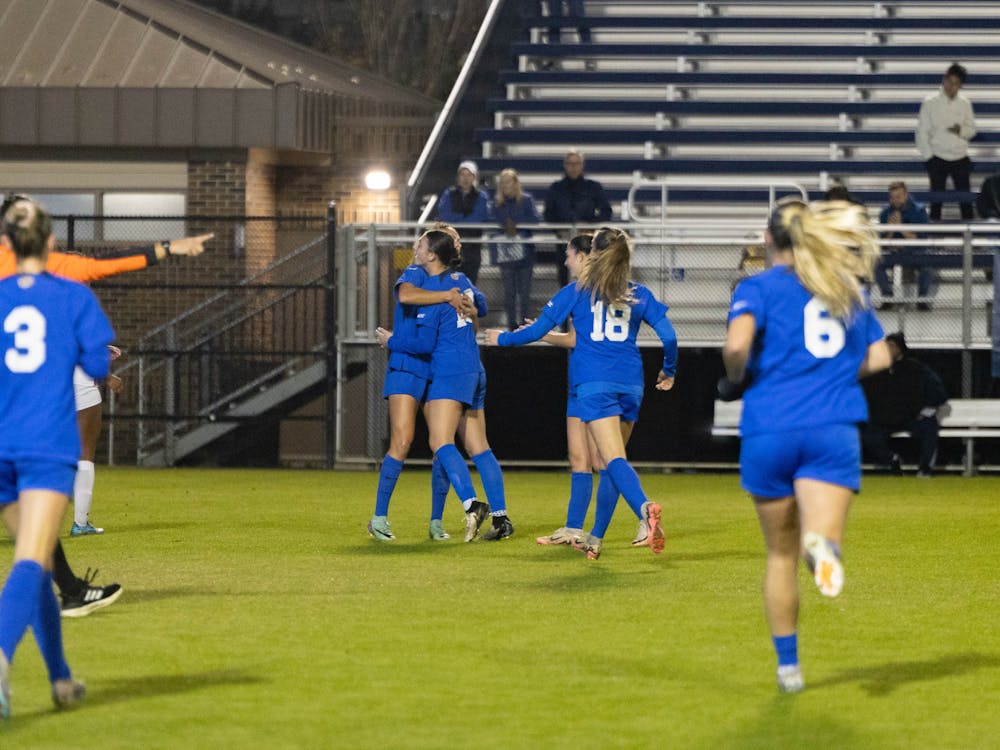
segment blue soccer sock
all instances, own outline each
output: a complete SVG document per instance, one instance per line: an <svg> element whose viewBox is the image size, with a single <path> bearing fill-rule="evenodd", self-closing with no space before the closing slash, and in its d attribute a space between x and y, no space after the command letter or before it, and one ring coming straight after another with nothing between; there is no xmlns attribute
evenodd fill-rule
<svg viewBox="0 0 1000 750"><path fill-rule="evenodd" d="M592 472L572 472L571 477L571 493L567 510L566 523L566 528L582 529L593 491L593 477Z"/></svg>
<svg viewBox="0 0 1000 750"><path fill-rule="evenodd" d="M39 592L43 584L44 572L40 564L31 560L20 560L15 563L0 594L0 649L9 662L13 662L13 655L21 639L35 616L39 600Z"/></svg>
<svg viewBox="0 0 1000 750"><path fill-rule="evenodd" d="M506 506L503 476L501 468L492 451L489 449L471 458L478 471L493 515L506 515Z"/></svg>
<svg viewBox="0 0 1000 750"><path fill-rule="evenodd" d="M451 487L448 476L441 462L436 458L432 462L431 479L431 520L442 520L448 492Z"/></svg>
<svg viewBox="0 0 1000 750"><path fill-rule="evenodd" d="M789 636L771 636L778 659L778 666L794 665L798 665L797 644L797 634L793 633Z"/></svg>
<svg viewBox="0 0 1000 750"><path fill-rule="evenodd" d="M619 493L607 471L608 470L600 470L597 492L594 524L591 534L603 539L610 524L617 504Z"/></svg>
<svg viewBox="0 0 1000 750"><path fill-rule="evenodd" d="M475 499L476 495L469 470L457 448L452 442L440 447L435 454L445 471L450 482L463 506Z"/></svg>
<svg viewBox="0 0 1000 750"><path fill-rule="evenodd" d="M616 458L607 465L607 472L618 492L625 500L638 518L642 518L642 505L647 502L647 498L641 486L638 475L625 458Z"/></svg>
<svg viewBox="0 0 1000 750"><path fill-rule="evenodd" d="M391 497L403 467L403 463L386 453L381 466L374 516L387 516Z"/></svg>
<svg viewBox="0 0 1000 750"><path fill-rule="evenodd" d="M50 682L71 678L71 672L64 655L60 616L60 607L52 587L52 573L45 572L39 596L38 605L31 625L35 639L47 667Z"/></svg>

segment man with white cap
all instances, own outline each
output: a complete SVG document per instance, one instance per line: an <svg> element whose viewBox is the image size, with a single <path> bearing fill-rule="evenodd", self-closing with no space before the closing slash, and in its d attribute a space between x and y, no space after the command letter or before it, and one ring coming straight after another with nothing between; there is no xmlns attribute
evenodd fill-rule
<svg viewBox="0 0 1000 750"><path fill-rule="evenodd" d="M477 187L478 167L474 161L466 160L460 163L457 172L456 184L448 187L443 191L438 202L438 219L453 225L467 223L480 224L489 221L489 201L486 191ZM481 244L464 241L462 251L463 271L472 283L476 285L481 262Z"/></svg>

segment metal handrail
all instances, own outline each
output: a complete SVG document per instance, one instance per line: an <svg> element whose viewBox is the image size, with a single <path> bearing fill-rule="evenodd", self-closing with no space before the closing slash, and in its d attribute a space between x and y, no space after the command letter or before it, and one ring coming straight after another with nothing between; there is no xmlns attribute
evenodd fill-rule
<svg viewBox="0 0 1000 750"><path fill-rule="evenodd" d="M459 103L464 95L473 71L477 66L498 18L504 0L492 0L470 50L441 112L407 181L406 205L411 205L413 198L413 192L422 179L426 168L437 151ZM421 219L426 220L427 209ZM433 201L428 205L433 208Z"/></svg>
<svg viewBox="0 0 1000 750"><path fill-rule="evenodd" d="M641 173L635 173L627 198L627 211L632 222L646 224L657 223L662 224L666 221L669 187L723 187L746 188L767 188L769 192L768 211L773 210L776 200L776 188L783 187L792 188L798 191L804 200L808 201L808 190L799 182L784 179L764 178L737 178L702 176L668 177L653 179L642 178ZM635 197L637 190L659 188L661 192L660 205L660 215L658 219L644 219L636 208Z"/></svg>

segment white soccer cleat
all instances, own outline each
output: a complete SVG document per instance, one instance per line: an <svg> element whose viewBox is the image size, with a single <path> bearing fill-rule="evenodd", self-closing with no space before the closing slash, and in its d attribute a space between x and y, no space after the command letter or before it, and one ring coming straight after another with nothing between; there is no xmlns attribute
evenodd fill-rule
<svg viewBox="0 0 1000 750"><path fill-rule="evenodd" d="M584 532L579 528L561 527L549 535L536 538L536 543L542 545L572 545Z"/></svg>
<svg viewBox="0 0 1000 750"><path fill-rule="evenodd" d="M803 540L805 562L813 574L816 585L824 596L835 597L841 592L844 582L844 572L838 548L831 540L816 532L807 532Z"/></svg>
<svg viewBox="0 0 1000 750"><path fill-rule="evenodd" d="M799 665L789 665L779 666L777 672L777 683L779 691L783 693L796 693L802 691L804 687L804 680Z"/></svg>

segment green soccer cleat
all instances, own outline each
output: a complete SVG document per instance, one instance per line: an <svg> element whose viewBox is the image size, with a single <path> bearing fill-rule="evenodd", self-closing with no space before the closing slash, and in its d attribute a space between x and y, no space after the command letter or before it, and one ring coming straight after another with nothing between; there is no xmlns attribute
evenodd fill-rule
<svg viewBox="0 0 1000 750"><path fill-rule="evenodd" d="M392 541L396 539L391 531L387 516L373 516L367 525L368 534L375 539L379 541Z"/></svg>
<svg viewBox="0 0 1000 750"><path fill-rule="evenodd" d="M438 541L446 540L450 539L450 535L444 531L442 521L439 519L434 519L430 521L429 530L429 537L431 540Z"/></svg>

